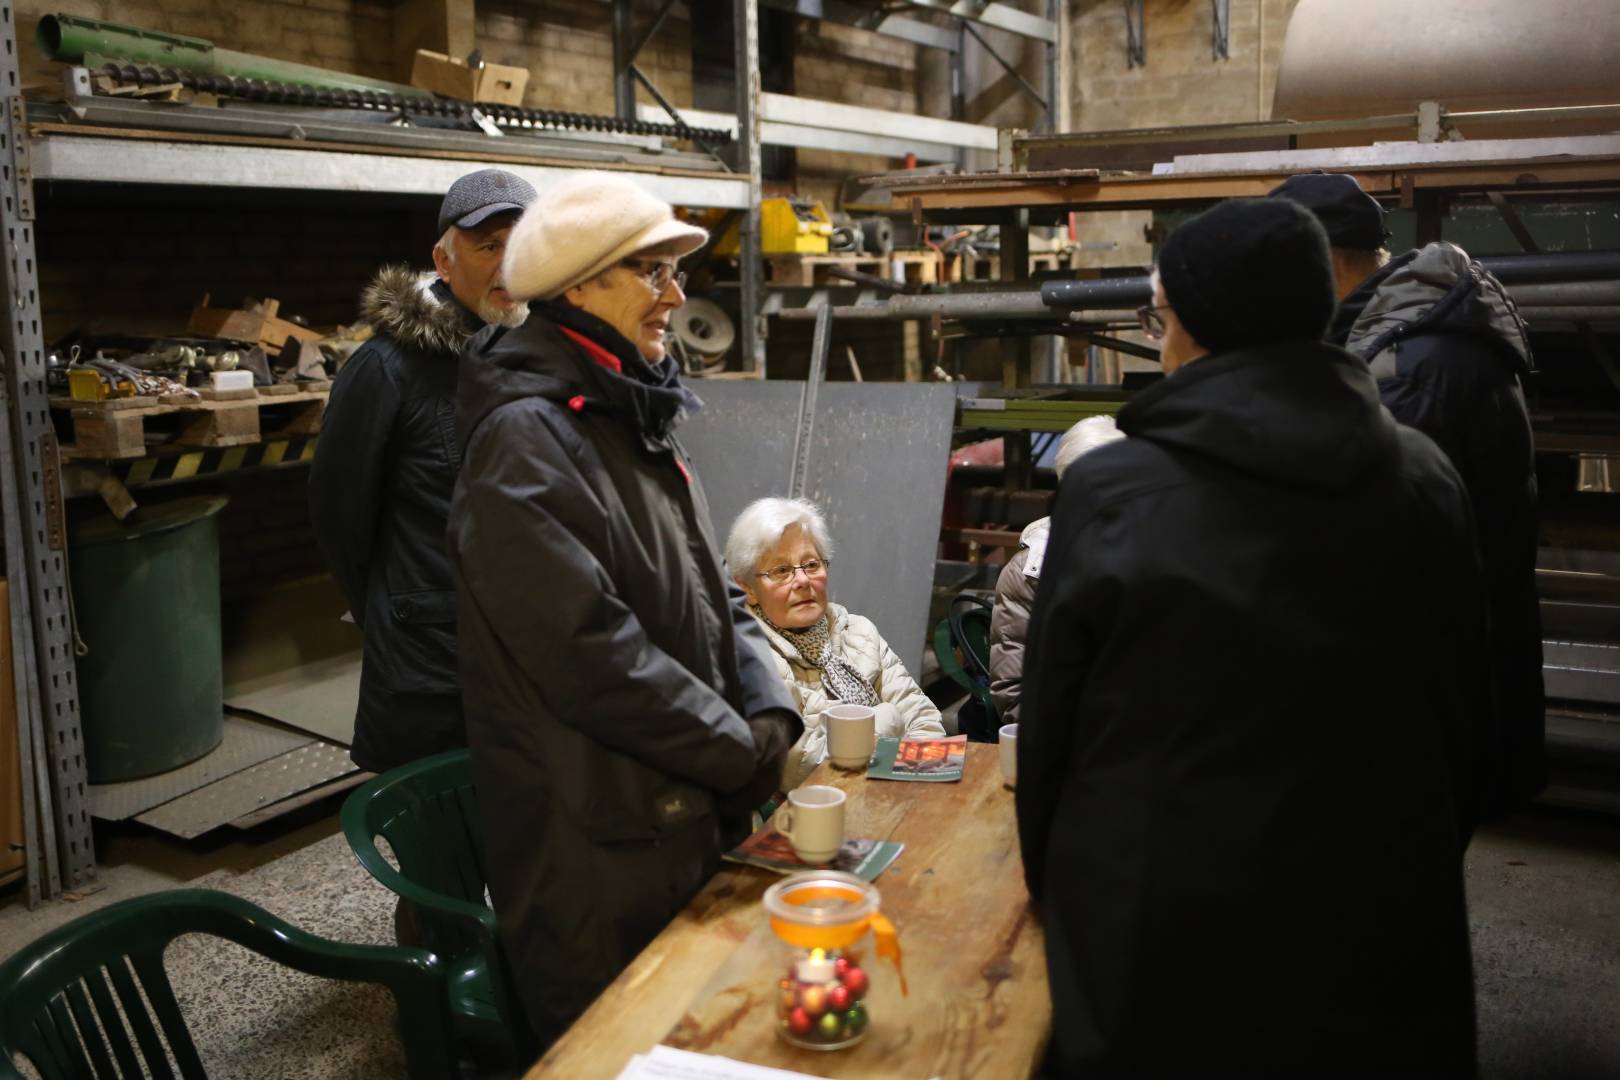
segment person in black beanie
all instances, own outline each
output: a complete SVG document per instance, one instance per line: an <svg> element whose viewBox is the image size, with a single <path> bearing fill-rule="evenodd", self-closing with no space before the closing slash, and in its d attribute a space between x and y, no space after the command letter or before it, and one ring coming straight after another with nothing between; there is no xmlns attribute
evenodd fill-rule
<svg viewBox="0 0 1620 1080"><path fill-rule="evenodd" d="M1062 478L1029 631L1018 755L1017 817L1027 884L1042 915L1055 1020L1050 1073L1063 1076L1474 1074L1474 996L1460 854L1474 815L1469 758L1486 683L1486 622L1467 498L1456 472L1429 438L1393 422L1364 363L1320 338L1334 310L1326 237L1308 212L1281 199L1226 202L1182 225L1164 244L1143 326L1161 341L1168 377L1134 396L1117 417L1124 438L1077 460Z"/></svg>
<svg viewBox="0 0 1620 1080"><path fill-rule="evenodd" d="M1349 175L1313 173L1293 176L1271 192L1272 198L1299 203L1316 217L1329 235L1339 307L1326 339L1362 357L1378 382L1380 398L1398 422L1425 432L1442 448L1461 476L1473 503L1491 621L1495 732L1479 756L1483 813L1487 817L1526 806L1545 785L1543 651L1535 568L1538 539L1538 492L1532 433L1522 384L1535 372L1527 329L1502 284L1458 246L1440 241L1391 259L1382 209Z"/></svg>

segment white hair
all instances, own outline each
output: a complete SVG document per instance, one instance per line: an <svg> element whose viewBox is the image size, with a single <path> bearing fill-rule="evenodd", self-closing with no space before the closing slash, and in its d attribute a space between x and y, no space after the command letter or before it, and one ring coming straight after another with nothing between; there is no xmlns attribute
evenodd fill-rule
<svg viewBox="0 0 1620 1080"><path fill-rule="evenodd" d="M798 525L808 534L822 559L830 561L833 550L825 519L819 508L810 500L766 497L749 504L738 516L730 529L725 546L725 556L732 576L742 579L756 571L760 560L782 537L788 528Z"/></svg>
<svg viewBox="0 0 1620 1080"><path fill-rule="evenodd" d="M458 231L458 226L452 224L443 234L435 245L435 250L444 251L447 263L453 266L456 258L454 239L454 234Z"/></svg>
<svg viewBox="0 0 1620 1080"><path fill-rule="evenodd" d="M1081 456L1111 442L1125 438L1124 432L1119 432L1114 415L1104 414L1085 418L1075 424L1062 435L1054 459L1054 467L1060 479L1069 466Z"/></svg>

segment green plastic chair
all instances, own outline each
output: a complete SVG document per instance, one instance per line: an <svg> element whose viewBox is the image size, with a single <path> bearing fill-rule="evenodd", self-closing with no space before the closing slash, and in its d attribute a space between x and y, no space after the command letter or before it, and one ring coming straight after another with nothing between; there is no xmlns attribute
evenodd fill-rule
<svg viewBox="0 0 1620 1080"><path fill-rule="evenodd" d="M996 741L998 711L990 691L989 662L989 642L992 608L988 602L970 593L962 593L952 599L947 616L936 625L933 637L935 655L941 669L956 683L968 692L976 704L979 722L959 713L962 730L973 741Z"/></svg>
<svg viewBox="0 0 1620 1080"><path fill-rule="evenodd" d="M341 816L345 835L358 860L379 883L413 906L423 945L444 960L450 972L446 1003L454 1028L482 1064L529 1064L541 1049L532 1035L498 943L495 915L487 903L481 819L467 750L448 751L386 772L356 790L345 802ZM397 870L377 848L376 837L385 837L399 865Z"/></svg>
<svg viewBox="0 0 1620 1080"><path fill-rule="evenodd" d="M228 939L285 966L320 977L382 984L397 1000L411 1080L441 1080L456 1073L452 1034L442 1011L447 975L439 960L424 950L337 943L306 933L239 897L208 890L175 890L124 901L82 917L41 937L0 965L0 1079L22 1080L13 1058L20 1053L46 1080L151 1076L171 1080L206 1080L203 1066L165 972L163 953L180 934L202 933Z"/></svg>

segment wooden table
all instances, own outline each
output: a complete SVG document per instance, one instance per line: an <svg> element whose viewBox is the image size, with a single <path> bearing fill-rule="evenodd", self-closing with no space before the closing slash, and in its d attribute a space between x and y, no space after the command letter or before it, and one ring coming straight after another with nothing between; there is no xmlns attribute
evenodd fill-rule
<svg viewBox="0 0 1620 1080"><path fill-rule="evenodd" d="M759 899L779 875L729 863L530 1071L527 1077L610 1078L656 1043L827 1077L1020 1077L1029 1075L1043 1054L1052 1024L1041 928L1030 911L1017 843L1012 792L1003 786L994 745L969 743L964 779L956 783L878 781L821 766L807 782L832 784L849 792L846 829L850 836L904 841L903 854L876 881L884 912L898 928L910 993L903 997L886 961L876 975L870 1035L847 1051L821 1052L794 1048L777 1037L774 1013L775 978L780 959Z"/></svg>

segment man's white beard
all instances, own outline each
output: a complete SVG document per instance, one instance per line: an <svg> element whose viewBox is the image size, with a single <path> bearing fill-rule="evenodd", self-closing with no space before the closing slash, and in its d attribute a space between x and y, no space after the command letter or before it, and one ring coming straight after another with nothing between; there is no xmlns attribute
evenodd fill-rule
<svg viewBox="0 0 1620 1080"><path fill-rule="evenodd" d="M507 328L516 328L523 325L529 313L529 306L527 302L517 304L510 307L502 307L486 297L480 302L477 313L486 324L501 326Z"/></svg>

